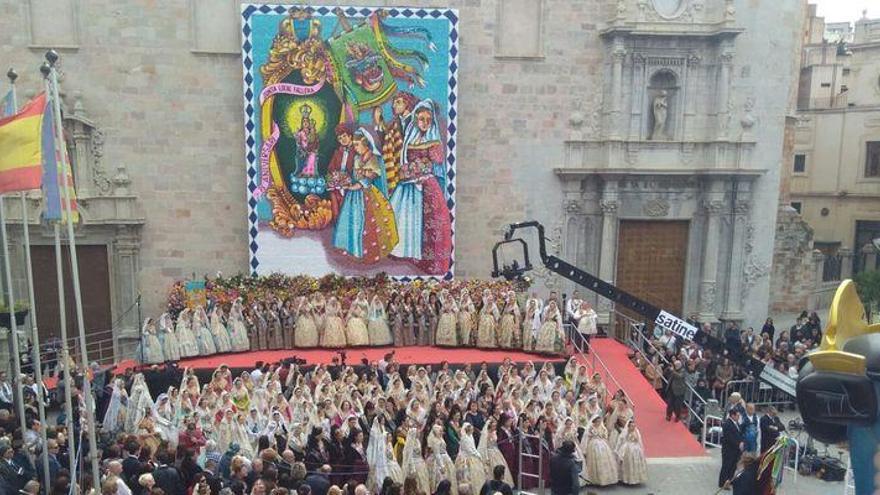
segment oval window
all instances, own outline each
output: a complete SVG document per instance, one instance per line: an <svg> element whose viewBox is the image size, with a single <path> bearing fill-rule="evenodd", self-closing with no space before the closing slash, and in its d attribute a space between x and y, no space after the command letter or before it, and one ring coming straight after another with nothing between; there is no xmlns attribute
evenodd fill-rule
<svg viewBox="0 0 880 495"><path fill-rule="evenodd" d="M681 14L683 8L684 0L652 0L655 9L662 17L676 17Z"/></svg>

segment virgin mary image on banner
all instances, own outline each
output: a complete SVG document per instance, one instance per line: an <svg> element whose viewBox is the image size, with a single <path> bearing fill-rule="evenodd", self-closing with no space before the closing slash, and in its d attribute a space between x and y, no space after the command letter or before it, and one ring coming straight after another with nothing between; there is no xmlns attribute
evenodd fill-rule
<svg viewBox="0 0 880 495"><path fill-rule="evenodd" d="M454 252L456 111L458 67L458 12L447 9L253 5L242 6L246 105L245 126L248 167L249 243L250 265L254 274L282 273L318 276L333 273L350 276L368 276L381 273L400 278L451 278Z"/></svg>

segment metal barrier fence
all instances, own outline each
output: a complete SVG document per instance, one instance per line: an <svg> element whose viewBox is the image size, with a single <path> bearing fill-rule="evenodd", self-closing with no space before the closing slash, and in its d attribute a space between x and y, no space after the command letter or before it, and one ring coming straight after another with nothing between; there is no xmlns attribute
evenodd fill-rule
<svg viewBox="0 0 880 495"><path fill-rule="evenodd" d="M703 442L703 446L709 446L717 448L721 448L721 442L723 418L713 415L707 415L705 418L705 434Z"/></svg>
<svg viewBox="0 0 880 495"><path fill-rule="evenodd" d="M644 334L644 324L617 312L614 317L621 319L627 323L628 329L625 333L627 338L625 342L632 350L642 356L644 361L655 370L665 386L669 384L661 369L656 368L645 352L650 344ZM709 405L706 399L699 394L690 384L686 384L688 389L684 404L688 411L688 417L686 422L689 427L694 420L699 424L701 444L705 445L707 427L705 418L709 411ZM671 364L661 352L656 354L666 365L671 366Z"/></svg>
<svg viewBox="0 0 880 495"><path fill-rule="evenodd" d="M722 406L726 407L728 403L730 395L735 392L739 394L745 402L749 402L753 403L757 406L786 406L794 404L794 399L784 392L775 389L769 385L758 380L732 380L727 383L724 390Z"/></svg>
<svg viewBox="0 0 880 495"><path fill-rule="evenodd" d="M564 328L567 340L571 343L573 348L580 356L583 362L588 366L591 374L599 373L609 394L612 395L619 390L623 390L632 406L635 407L636 403L633 399L632 395L626 392L613 374L601 358L599 357L586 338L578 332L575 326L570 324L565 324Z"/></svg>

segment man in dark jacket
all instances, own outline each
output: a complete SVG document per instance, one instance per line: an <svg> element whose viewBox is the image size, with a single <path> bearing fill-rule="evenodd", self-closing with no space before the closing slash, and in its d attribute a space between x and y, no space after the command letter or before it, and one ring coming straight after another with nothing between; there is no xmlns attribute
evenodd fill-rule
<svg viewBox="0 0 880 495"><path fill-rule="evenodd" d="M126 456L122 463L124 480L131 491L133 495L139 495L144 491L138 481L141 474L144 474L144 466L139 459L140 444L136 440L132 439L125 444Z"/></svg>
<svg viewBox="0 0 880 495"><path fill-rule="evenodd" d="M497 492L499 492L503 495L513 495L512 487L505 482L503 480L506 468L502 465L496 465L493 470L493 479L485 482L478 495L492 495Z"/></svg>
<svg viewBox="0 0 880 495"><path fill-rule="evenodd" d="M566 440L550 460L551 491L552 495L578 495L580 484L579 480L580 462L576 461L574 456L575 446L572 441Z"/></svg>
<svg viewBox="0 0 880 495"><path fill-rule="evenodd" d="M722 423L722 460L721 469L719 474L718 487L722 487L733 478L742 451L743 441L742 433L740 429L740 412L736 409L731 409L728 413L728 418Z"/></svg>
<svg viewBox="0 0 880 495"><path fill-rule="evenodd" d="M331 471L331 467L327 464L323 464L317 473L309 474L305 479L303 483L309 486L311 495L326 495L331 485L329 478L329 475Z"/></svg>
<svg viewBox="0 0 880 495"><path fill-rule="evenodd" d="M674 414L676 423L683 413L684 405L684 398L687 391L687 385L685 379L681 361L676 360L669 374L669 382L667 386L667 395L666 400L667 404L666 413L666 420L669 422Z"/></svg>
<svg viewBox="0 0 880 495"><path fill-rule="evenodd" d="M157 457L159 465L153 473L155 482L155 486L162 489L166 495L185 495L187 488L177 468L173 466L174 460L173 455L166 451L161 451Z"/></svg>
<svg viewBox="0 0 880 495"><path fill-rule="evenodd" d="M759 420L761 436L760 437L760 452L764 453L774 445L778 438L780 433L785 431L785 427L777 415L776 407L770 406L765 413Z"/></svg>

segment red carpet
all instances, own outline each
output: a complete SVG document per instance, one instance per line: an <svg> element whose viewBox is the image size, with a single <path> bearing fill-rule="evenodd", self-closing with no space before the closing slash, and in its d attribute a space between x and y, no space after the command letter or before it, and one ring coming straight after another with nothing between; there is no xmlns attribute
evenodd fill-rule
<svg viewBox="0 0 880 495"><path fill-rule="evenodd" d="M508 357L515 361L563 361L563 358L554 358L510 350L483 350L471 348L449 348L421 346L417 347L403 347L355 348L345 349L347 357L346 362L351 365L358 365L363 357L371 361L377 361L390 351L396 351L396 360L403 364L438 364L445 360L451 364L471 363L477 367L483 360L489 363L499 363ZM223 364L233 368L253 367L257 361L276 362L293 356L306 360L307 364L330 364L333 358L338 356L338 352L328 349L289 349L285 350L257 351L217 355L200 358L183 359L179 363L179 367L189 367L199 369L214 369Z"/></svg>
<svg viewBox="0 0 880 495"><path fill-rule="evenodd" d="M635 403L635 417L643 439L647 457L654 458L686 457L707 456L706 451L683 424L665 421L666 404L628 358L628 347L610 338L592 339L591 345L612 374Z"/></svg>

